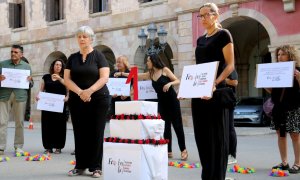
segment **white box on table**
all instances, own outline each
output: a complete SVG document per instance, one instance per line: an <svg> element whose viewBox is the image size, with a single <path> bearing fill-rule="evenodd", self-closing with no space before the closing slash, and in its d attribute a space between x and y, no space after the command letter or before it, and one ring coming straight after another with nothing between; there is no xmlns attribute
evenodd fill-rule
<svg viewBox="0 0 300 180"><path fill-rule="evenodd" d="M122 139L154 139L158 140L163 138L164 133L165 123L163 120L110 120L110 136L113 137L118 137Z"/></svg>
<svg viewBox="0 0 300 180"><path fill-rule="evenodd" d="M167 148L167 144L163 145L139 144L113 143L108 142L104 142L103 164L103 168L104 180L153 180L168 180L168 165Z"/></svg>
<svg viewBox="0 0 300 180"><path fill-rule="evenodd" d="M115 102L115 111L116 115L124 114L129 115L141 115L139 114L146 115L152 115L157 116L158 112L158 106L157 102L141 101L124 101L122 102Z"/></svg>

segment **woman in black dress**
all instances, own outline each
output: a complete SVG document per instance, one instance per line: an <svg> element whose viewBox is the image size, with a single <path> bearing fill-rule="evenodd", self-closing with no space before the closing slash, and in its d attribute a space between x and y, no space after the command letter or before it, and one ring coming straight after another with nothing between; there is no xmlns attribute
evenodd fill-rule
<svg viewBox="0 0 300 180"><path fill-rule="evenodd" d="M116 61L116 67L117 69L111 73L110 77L112 78L116 78L114 75L116 72L124 73L128 73L130 72L130 68L129 64L128 59L126 56L122 55L118 57ZM129 96L124 96L112 95L111 106L111 114L114 115L115 113L115 102L120 101L131 101L131 97ZM128 78L126 77L121 75L121 76L117 77L120 78Z"/></svg>
<svg viewBox="0 0 300 180"><path fill-rule="evenodd" d="M228 109L218 106L214 97L215 93L214 92L212 99L207 97L193 98L192 101L192 113L195 138L202 166L202 180L224 180L226 175L227 162L228 158L228 132L229 118ZM219 67L217 71L217 79L215 80L216 90L226 86L224 81L234 69L234 51L231 34L227 30L219 28L219 25L217 21L219 15L218 8L214 3L207 3L200 7L198 18L200 22L207 32L205 35L199 37L197 41L197 46L195 51L196 63L198 64L219 61Z"/></svg>
<svg viewBox="0 0 300 180"><path fill-rule="evenodd" d="M80 51L69 56L64 75L66 87L70 90L69 106L70 110L74 133L75 143L75 151L76 165L74 169L70 170L68 174L71 176L84 174L83 173L87 167L91 173L92 171L92 176L97 178L101 176L102 172L103 141L106 119L106 115L109 105L108 97L109 93L108 89L106 85L109 77L109 67L107 61L102 53L97 50L93 49L92 43L95 36L93 30L87 26L83 26L76 32L76 36L80 50Z"/></svg>
<svg viewBox="0 0 300 180"><path fill-rule="evenodd" d="M63 149L65 145L66 137L66 130L67 126L66 124L67 120L66 105L65 103L63 113L52 112L48 111L42 111L41 116L41 120L42 140L45 151L44 153L53 153L54 148L56 149L54 153L59 154L61 153L61 149ZM40 92L44 92L58 94L66 96L64 100L66 103L68 100L68 92L64 84L63 74L65 66L63 61L61 59L57 59L52 62L49 71L50 74L46 74L43 76L40 88ZM39 99L39 95L36 98L37 102Z"/></svg>
<svg viewBox="0 0 300 180"><path fill-rule="evenodd" d="M153 54L148 56L147 63L147 67L149 71L145 73L139 73L138 75L139 79L152 79L152 85L155 90L157 94L158 100L158 110L162 118L165 122L164 138L170 140L168 144L168 154L169 158L173 158L172 149L172 143L171 124L173 125L175 132L177 136L179 146L181 153L181 160L187 160L188 154L186 149L184 132L183 128L181 111L180 107L180 103L177 98L177 94L172 86L180 84L180 80L172 73L170 69L165 66L157 54ZM115 76L121 76L121 74L128 77L128 73L123 73L117 72L119 73L115 73Z"/></svg>

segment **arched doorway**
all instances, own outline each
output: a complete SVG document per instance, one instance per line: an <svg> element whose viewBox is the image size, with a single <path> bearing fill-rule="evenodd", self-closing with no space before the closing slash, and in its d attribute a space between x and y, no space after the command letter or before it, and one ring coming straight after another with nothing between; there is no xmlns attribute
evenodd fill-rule
<svg viewBox="0 0 300 180"><path fill-rule="evenodd" d="M235 59L236 69L238 73L239 77L239 84L237 90L237 94L239 97L258 96L263 96L263 90L255 88L254 84L256 72L256 64L263 63L271 62L271 57L268 48L269 43L270 45L270 37L264 26L256 20L252 18L244 16L235 17L226 19L220 24L224 27L222 28L228 29L231 33L234 41Z"/></svg>
<svg viewBox="0 0 300 180"><path fill-rule="evenodd" d="M97 45L99 46L95 46L94 48L102 52L107 60L110 68L111 73L113 71L115 67L114 68L116 61L116 59L114 54L112 50L108 47L104 45Z"/></svg>
<svg viewBox="0 0 300 180"><path fill-rule="evenodd" d="M44 73L48 73L49 71L50 66L53 61L57 59L62 59L64 62L65 63L67 62L67 58L64 53L63 53L59 51L54 51L56 52L53 52L48 55L44 64L43 71Z"/></svg>

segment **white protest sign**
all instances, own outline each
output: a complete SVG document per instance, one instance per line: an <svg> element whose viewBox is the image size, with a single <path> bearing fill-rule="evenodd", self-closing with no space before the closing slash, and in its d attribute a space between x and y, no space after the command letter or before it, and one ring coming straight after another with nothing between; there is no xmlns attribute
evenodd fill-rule
<svg viewBox="0 0 300 180"><path fill-rule="evenodd" d="M5 77L5 80L1 81L1 87L13 88L24 89L29 89L29 82L27 79L29 75L30 77L30 70L11 69L9 69L11 68L2 68L2 75L6 76Z"/></svg>
<svg viewBox="0 0 300 180"><path fill-rule="evenodd" d="M115 95L122 96L120 95L126 96L130 96L130 83L126 84L126 80L128 80L125 78L109 78L109 80L106 85L107 85L108 89L109 89L110 95Z"/></svg>
<svg viewBox="0 0 300 180"><path fill-rule="evenodd" d="M257 64L256 74L255 87L258 88L272 88L287 87L291 87L293 86L293 82L295 66L295 62L293 61L289 61L287 62L271 63L261 64Z"/></svg>
<svg viewBox="0 0 300 180"><path fill-rule="evenodd" d="M212 93L217 72L217 70L219 62L215 60L215 62L199 64L195 65L184 66L179 89L178 97L181 98L198 98L206 96L208 97L212 97Z"/></svg>
<svg viewBox="0 0 300 180"><path fill-rule="evenodd" d="M40 92L39 94L39 98L40 98L37 103L37 109L40 110L55 112L59 112L61 113L63 112L64 104L64 100L65 96L64 95L49 93L44 92Z"/></svg>
<svg viewBox="0 0 300 180"><path fill-rule="evenodd" d="M152 85L152 81L148 80L146 81L138 81L138 95L139 99L157 99L157 94L154 89Z"/></svg>

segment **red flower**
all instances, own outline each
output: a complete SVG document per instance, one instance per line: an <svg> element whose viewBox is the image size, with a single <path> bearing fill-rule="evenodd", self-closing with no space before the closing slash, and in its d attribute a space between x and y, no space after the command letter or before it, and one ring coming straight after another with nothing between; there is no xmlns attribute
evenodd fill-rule
<svg viewBox="0 0 300 180"><path fill-rule="evenodd" d="M130 120L130 115L128 115L127 118L127 120Z"/></svg>
<svg viewBox="0 0 300 180"><path fill-rule="evenodd" d="M119 116L121 116L120 119L122 120L126 119L123 117L126 115L122 114Z"/></svg>
<svg viewBox="0 0 300 180"><path fill-rule="evenodd" d="M145 142L145 144L150 144L150 140L148 139L146 139Z"/></svg>
<svg viewBox="0 0 300 180"><path fill-rule="evenodd" d="M143 144L143 140L138 140L138 144Z"/></svg>
<svg viewBox="0 0 300 180"><path fill-rule="evenodd" d="M151 117L152 116L148 115L147 114L146 119L151 119Z"/></svg>
<svg viewBox="0 0 300 180"><path fill-rule="evenodd" d="M122 143L123 141L123 139L119 139L119 143Z"/></svg>
<svg viewBox="0 0 300 180"><path fill-rule="evenodd" d="M131 144L134 144L135 142L135 140L131 140Z"/></svg>
<svg viewBox="0 0 300 180"><path fill-rule="evenodd" d="M157 119L162 119L160 114L158 114Z"/></svg>
<svg viewBox="0 0 300 180"><path fill-rule="evenodd" d="M156 140L154 139L150 139L152 144L156 144Z"/></svg>
<svg viewBox="0 0 300 180"><path fill-rule="evenodd" d="M143 115L141 113L139 116L138 114L138 119L144 119Z"/></svg>

